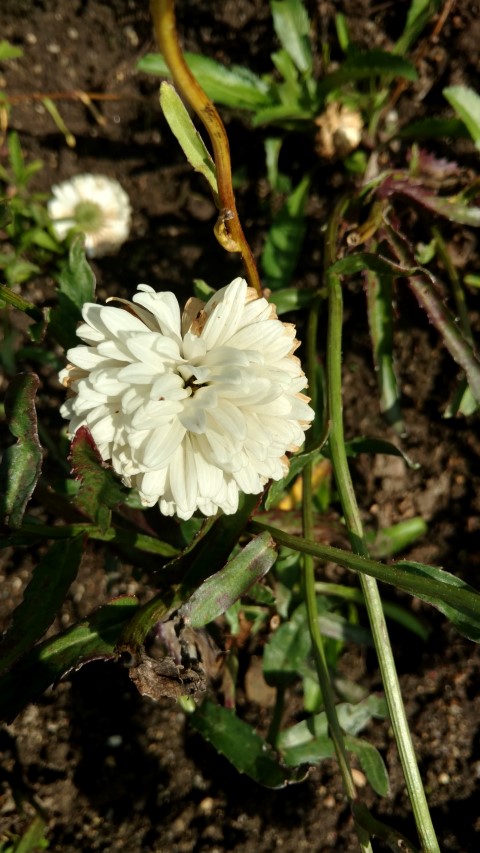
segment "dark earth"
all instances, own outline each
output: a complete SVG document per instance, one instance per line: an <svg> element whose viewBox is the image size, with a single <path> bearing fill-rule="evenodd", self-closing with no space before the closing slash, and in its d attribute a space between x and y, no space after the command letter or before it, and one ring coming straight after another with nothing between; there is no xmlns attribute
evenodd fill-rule
<svg viewBox="0 0 480 853"><path fill-rule="evenodd" d="M181 709L170 700L154 701L139 695L122 667L98 661L64 679L0 732L0 841L25 831L38 807L47 815L49 850L197 853L358 850L358 846L335 762L325 761L302 783L274 793L239 775L189 728ZM44 160L33 189L48 192L52 184L81 172L100 172L117 178L131 197L134 213L131 237L116 256L95 262L98 299L114 294L128 296L140 281L187 296L196 277L220 288L241 272L239 258L224 253L211 234L216 211L205 187L185 162L159 110L158 81L135 70L138 58L155 49L147 3L133 0L1 0L0 37L24 48L24 58L2 64L0 86L13 99L10 127L19 133L26 158ZM480 588L480 443L475 418L442 418L459 373L411 296L399 291L396 354L407 433L402 446L421 467L413 472L394 456L361 456L354 466L355 484L365 523L370 530L421 514L429 531L408 554L409 558L441 566ZM478 646L463 639L438 612L384 588L384 593L421 616L432 631L426 643L393 625L392 636L409 721L441 849L466 853L480 850L480 690ZM432 39L433 20L417 50L419 81L405 90L397 105L400 121L451 113L440 93L445 86L463 83L479 91L480 5L460 0L446 4L444 24ZM178 16L185 47L226 63L243 63L259 74L270 70L270 53L277 48L267 0L179 1ZM361 282L347 285L344 351L344 407L347 435L393 436L380 415ZM144 597L149 595L148 576L91 544L55 627L61 630L111 596L126 592ZM233 165L242 168L237 200L244 228L255 252L260 253L269 217L261 130L251 133L243 117L222 110L232 142ZM335 45L333 14L345 13L353 39L364 47L390 47L401 31L409 4L403 0L312 1L307 4L318 36ZM341 165L328 163L318 171L310 206L307 242L293 284L316 288L321 272L322 224L345 180ZM375 722L364 734L381 751L390 772L391 795L381 800L366 785L361 795L374 814L415 840L415 830L391 731L387 722ZM0 626L5 628L39 555L1 551ZM370 690L382 692L375 655L356 646L346 646L340 669ZM246 676L239 690L239 713L263 730L269 714L269 693ZM476 233L449 226L445 232L461 273L479 271ZM57 105L77 144L70 149L36 96L64 92ZM469 169L479 168L473 143L435 143L436 154L460 160ZM41 415L56 414L62 394L54 377L45 373L40 398ZM290 142L288 171L294 176L315 156L304 138ZM27 286L26 297L40 304L53 293L51 283L39 280ZM96 100L97 119L73 92L115 96L110 100ZM480 303L473 289L468 295L472 326L478 332ZM244 651L243 674L255 670L255 643ZM298 703L292 689L284 722L291 722ZM326 566L318 572L345 581L346 573Z"/></svg>

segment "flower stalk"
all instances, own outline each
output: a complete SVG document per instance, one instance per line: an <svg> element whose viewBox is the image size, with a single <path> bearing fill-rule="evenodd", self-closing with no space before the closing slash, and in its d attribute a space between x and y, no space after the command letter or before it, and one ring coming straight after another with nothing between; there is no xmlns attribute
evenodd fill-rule
<svg viewBox="0 0 480 853"><path fill-rule="evenodd" d="M335 248L339 222L348 202L344 197L339 203L330 221L326 239L325 253L326 277L329 296L329 309L327 351L328 406L330 423L329 444L333 468L347 529L352 548L355 553L365 558L369 556L349 469L345 446L343 424L341 371L343 307L342 287L338 276L328 272L328 267L335 262ZM391 721L422 847L427 853L437 853L439 848L431 818L409 728L377 583L375 579L367 576L361 576L360 581L369 617Z"/></svg>
<svg viewBox="0 0 480 853"><path fill-rule="evenodd" d="M345 791L351 805L357 795L342 731L339 722L325 654L323 638L320 630L316 596L314 560L310 554L303 554L302 563L302 586L316 671L322 695L322 699L329 726L329 730L334 746ZM316 345L320 299L316 298L311 308L307 330L307 375L313 408L316 409ZM302 526L304 539L313 540L313 505L312 482L312 463L308 463L303 470ZM367 852L372 850L367 833L355 820L355 826L361 850Z"/></svg>
<svg viewBox="0 0 480 853"><path fill-rule="evenodd" d="M170 70L175 85L184 100L195 112L208 132L212 146L218 186L218 197L217 204L220 212L214 230L216 238L226 251L240 253L245 266L247 281L261 297L262 290L258 272L252 252L243 232L237 211L232 181L230 152L228 138L221 118L215 107L192 74L183 56L178 39L174 7L174 0L151 0L150 5L155 31L160 50Z"/></svg>

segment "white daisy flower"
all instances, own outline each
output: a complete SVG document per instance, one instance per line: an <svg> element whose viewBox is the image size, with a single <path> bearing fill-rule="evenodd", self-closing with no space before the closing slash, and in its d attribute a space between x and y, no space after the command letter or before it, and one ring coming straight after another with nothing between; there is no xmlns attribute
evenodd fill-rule
<svg viewBox="0 0 480 853"><path fill-rule="evenodd" d="M53 196L48 203L48 212L52 221L54 232L59 240L63 240L72 229L84 233L86 254L90 257L98 257L115 252L128 237L130 228L131 208L128 196L117 181L103 175L81 174L52 188Z"/></svg>
<svg viewBox="0 0 480 853"><path fill-rule="evenodd" d="M289 463L285 454L298 449L315 414L302 393L307 381L298 359L293 354L299 344L295 337L295 326L278 321L274 306L262 298L239 277L218 292L206 303L190 298L181 317L177 300L172 292L157 293L149 286L140 284L133 300L118 307L87 303L83 309L84 322L77 330L85 344L68 350L69 366L60 373L60 380L74 392L61 409L62 415L70 420L69 431L72 436L83 424L89 429L104 461L109 460L126 485L136 487L145 507L159 503L161 513L189 519L197 509L209 517L220 509L227 514L236 513L240 493L259 494L269 479L280 480L287 472Z"/></svg>

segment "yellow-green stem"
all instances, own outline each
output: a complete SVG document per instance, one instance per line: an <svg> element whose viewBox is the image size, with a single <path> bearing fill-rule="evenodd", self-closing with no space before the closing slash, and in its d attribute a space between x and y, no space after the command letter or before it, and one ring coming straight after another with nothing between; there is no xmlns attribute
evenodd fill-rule
<svg viewBox="0 0 480 853"><path fill-rule="evenodd" d="M311 555L303 554L302 561L302 586L305 603L315 665L321 691L323 703L329 726L329 732L333 742L345 791L351 804L357 795L342 731L338 719L325 653L323 639L320 629L316 598L314 561ZM310 312L307 333L307 374L312 405L316 406L316 345L320 300L316 298ZM308 463L303 470L303 490L302 513L303 535L306 540L313 540L313 506L312 483L312 464ZM371 851L368 833L355 822L361 851Z"/></svg>
<svg viewBox="0 0 480 853"><path fill-rule="evenodd" d="M209 135L212 146L216 170L220 211L215 228L215 235L222 246L228 251L241 253L249 285L261 296L262 292L261 284L253 255L244 234L237 212L232 181L230 152L228 138L222 121L214 105L203 90L191 72L186 63L178 40L174 8L174 0L151 0L150 5L156 35L160 49L172 75L175 85L183 99L190 105L204 125Z"/></svg>
<svg viewBox="0 0 480 853"><path fill-rule="evenodd" d="M344 440L342 396L342 344L343 300L342 287L339 277L328 272L328 268L335 260L335 247L339 224L347 203L344 198L337 207L328 227L326 242L326 272L329 297L329 313L327 347L327 370L328 404L330 424L329 443L333 469L352 550L363 557L369 556L349 469ZM429 811L403 703L399 682L377 583L374 578L361 576L360 580L369 617L390 716L423 851L427 853L437 853L439 848Z"/></svg>

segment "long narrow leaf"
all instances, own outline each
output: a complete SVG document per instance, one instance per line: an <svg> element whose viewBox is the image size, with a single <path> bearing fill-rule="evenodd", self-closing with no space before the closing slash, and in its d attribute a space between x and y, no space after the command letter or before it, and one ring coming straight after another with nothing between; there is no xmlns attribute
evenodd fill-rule
<svg viewBox="0 0 480 853"><path fill-rule="evenodd" d="M21 373L12 379L5 395L5 412L10 431L18 441L5 451L0 466L0 520L14 528L19 528L26 508L41 473L42 451L38 437L35 404L35 397L39 384L39 378L33 373Z"/></svg>
<svg viewBox="0 0 480 853"><path fill-rule="evenodd" d="M441 5L441 0L412 0L408 13L404 30L393 49L394 53L402 55L406 53L415 42L427 24L432 20L434 15Z"/></svg>
<svg viewBox="0 0 480 853"><path fill-rule="evenodd" d="M276 33L283 47L295 64L298 70L302 73L310 72L312 68L312 56L309 38L310 32L310 24L307 12L302 0L271 0L270 4Z"/></svg>
<svg viewBox="0 0 480 853"><path fill-rule="evenodd" d="M181 99L172 85L164 81L160 88L160 102L162 110L172 132L175 136L186 156L191 166L205 177L216 196L218 192L215 165L200 135L196 129Z"/></svg>
<svg viewBox="0 0 480 853"><path fill-rule="evenodd" d="M254 538L239 554L226 564L224 568L212 575L197 589L180 610L180 614L195 628L202 627L215 619L224 612L266 574L275 562L277 555L276 547L271 536L267 533Z"/></svg>
<svg viewBox="0 0 480 853"><path fill-rule="evenodd" d="M0 672L6 670L42 636L53 621L71 584L76 577L84 547L82 537L65 542L54 543L47 553L34 569L33 576L24 593L23 600L13 613L11 625L4 636L0 645Z"/></svg>
<svg viewBox="0 0 480 853"><path fill-rule="evenodd" d="M278 544L321 559L331 561L348 569L365 574L392 585L433 605L447 616L460 633L476 642L480 642L480 592L449 573L435 567L406 561L389 566L328 545L315 543L297 536L290 535L257 519L249 527L256 532L267 530Z"/></svg>
<svg viewBox="0 0 480 853"><path fill-rule="evenodd" d="M306 175L293 191L274 220L267 237L262 256L261 262L267 285L274 290L286 287L289 284L301 253L306 228L305 211L310 185L310 179Z"/></svg>
<svg viewBox="0 0 480 853"><path fill-rule="evenodd" d="M381 409L387 419L399 434L403 434L405 430L400 405L400 395L393 360L393 288L391 275L378 275L369 270L365 275L368 319L373 349L374 360L380 389L380 403Z"/></svg>
<svg viewBox="0 0 480 853"><path fill-rule="evenodd" d="M194 76L210 98L214 101L229 107L253 110L266 106L271 102L268 85L251 71L240 66L233 65L229 67L224 66L207 57L187 52L183 55ZM140 71L160 76L171 77L170 72L161 54L148 54L139 61L137 66Z"/></svg>
<svg viewBox="0 0 480 853"><path fill-rule="evenodd" d="M246 723L238 718L233 712L213 703L207 699L194 713L190 718L191 725L199 733L219 752L227 758L239 772L247 775L259 784L269 788L281 788L290 783L300 782L305 776L305 768L288 768L279 762L272 748Z"/></svg>
<svg viewBox="0 0 480 853"><path fill-rule="evenodd" d="M366 52L359 52L346 59L337 70L325 76L316 89L319 98L324 98L330 91L353 81L367 79L374 77L398 77L413 81L417 79L417 72L411 62L392 53L377 49L373 49Z"/></svg>
<svg viewBox="0 0 480 853"><path fill-rule="evenodd" d="M108 603L79 623L62 633L54 636L36 646L29 652L8 672L0 677L0 718L10 722L30 702L35 700L53 683L69 671L91 660L98 659L107 659L113 657L116 643L122 630L131 618L138 605L136 598L123 596Z"/></svg>
<svg viewBox="0 0 480 853"><path fill-rule="evenodd" d="M465 338L454 317L435 290L433 286L427 279L413 276L408 279L408 283L419 303L426 312L432 325L437 329L452 357L465 371L470 388L476 401L480 404L480 362L469 341Z"/></svg>
<svg viewBox="0 0 480 853"><path fill-rule="evenodd" d="M455 110L458 115L465 125L475 143L477 149L480 149L480 97L475 91L468 87L459 85L445 88L443 91L444 96Z"/></svg>
<svg viewBox="0 0 480 853"><path fill-rule="evenodd" d="M76 330L78 322L81 318L81 311L84 303L94 301L95 287L95 280L92 270L85 257L83 235L77 235L71 245L68 259L62 266L57 278L59 286L58 305L52 309L50 317L50 331L63 347L67 349L77 343Z"/></svg>

